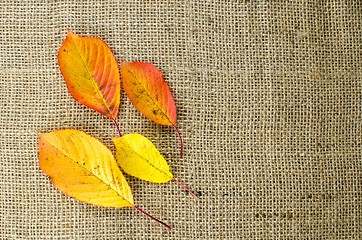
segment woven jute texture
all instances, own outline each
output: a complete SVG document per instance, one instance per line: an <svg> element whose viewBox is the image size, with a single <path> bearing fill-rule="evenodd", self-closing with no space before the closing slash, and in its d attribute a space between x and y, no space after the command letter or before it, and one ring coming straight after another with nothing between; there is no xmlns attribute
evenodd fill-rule
<svg viewBox="0 0 362 240"><path fill-rule="evenodd" d="M361 86L362 10L360 1L295 1L281 2L189 1L1 1L0 8L1 151L0 166L0 239L362 239L361 188L362 154ZM76 102L69 94L57 63L57 51L65 38L68 28L82 36L96 36L102 38L113 51L118 62L143 61L152 63L162 71L175 98L178 115L177 125L185 142L184 156L179 158L179 141L172 127L157 125L138 112L122 90L120 113L117 119L122 133L138 133L148 137L165 157L175 177L200 196L198 201L174 182L160 184L150 183L127 176L138 206L171 226L171 231L132 208L104 208L82 203L58 191L38 167L38 134L61 129L80 129L98 138L114 151L111 137L117 137L116 128L110 119Z"/></svg>

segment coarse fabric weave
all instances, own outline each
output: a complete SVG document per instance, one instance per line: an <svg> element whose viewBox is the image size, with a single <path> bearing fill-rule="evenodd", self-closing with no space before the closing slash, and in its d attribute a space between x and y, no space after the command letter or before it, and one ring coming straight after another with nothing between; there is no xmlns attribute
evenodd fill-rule
<svg viewBox="0 0 362 240"><path fill-rule="evenodd" d="M361 51L362 47L362 10L360 1L215 1L0 1L0 81L1 116L0 201L0 239L362 239L362 195L362 133L362 85ZM69 93L57 63L57 52L66 36L68 28L80 36L96 36L104 40L112 50L118 62L143 61L152 63L162 71L175 98L178 115L177 124L185 144L184 155L180 159L178 137L172 127L157 125L138 112L122 90L120 112L117 118L122 133L139 133L149 138L165 157L175 177L201 197L198 201L174 182L159 184L151 183L126 176L133 191L135 202L139 207L170 225L171 231L132 208L104 208L86 204L65 195L57 190L38 166L38 134L61 129L80 129L98 138L114 151L111 137L117 137L116 128L110 119L76 102Z"/></svg>

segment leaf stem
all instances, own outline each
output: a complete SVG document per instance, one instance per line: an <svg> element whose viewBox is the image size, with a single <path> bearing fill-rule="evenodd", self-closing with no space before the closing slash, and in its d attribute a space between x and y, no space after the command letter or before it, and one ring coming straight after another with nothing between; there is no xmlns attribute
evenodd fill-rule
<svg viewBox="0 0 362 240"><path fill-rule="evenodd" d="M157 219L144 211L136 206L134 206L137 210L149 217L154 220L160 223L166 227L170 230L171 230L171 227L165 223L160 220Z"/></svg>
<svg viewBox="0 0 362 240"><path fill-rule="evenodd" d="M176 131L178 135L180 140L181 145L180 149L181 147L180 152L180 157L182 157L183 147L183 142L180 134L178 130L174 124L173 126Z"/></svg>
<svg viewBox="0 0 362 240"><path fill-rule="evenodd" d="M186 190L197 199L198 199L198 198L192 191L187 188L177 180L174 178L172 179Z"/></svg>
<svg viewBox="0 0 362 240"><path fill-rule="evenodd" d="M122 135L120 131L119 127L115 119L112 119L114 122L117 128L119 136L122 137Z"/></svg>

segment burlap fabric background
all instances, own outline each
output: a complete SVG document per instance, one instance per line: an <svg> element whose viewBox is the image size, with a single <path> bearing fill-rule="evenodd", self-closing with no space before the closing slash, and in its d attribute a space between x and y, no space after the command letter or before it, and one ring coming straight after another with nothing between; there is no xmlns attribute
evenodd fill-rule
<svg viewBox="0 0 362 240"><path fill-rule="evenodd" d="M0 239L361 239L361 159L362 155L361 140L361 45L361 4L357 1L298 1L283 3L220 1L89 1L84 3L69 1L8 1L1 1L0 48L1 103L0 216ZM113 209L84 204L57 191L38 167L37 132L49 132L57 129L72 128L83 130L97 137L114 150L110 137L117 137L117 132L111 120L75 102L68 92L57 63L57 51L65 37L67 28L83 36L99 36L110 46L119 62L139 60L153 63L163 72L175 97L178 108L178 126L185 143L184 158L178 158L179 142L173 128L157 125L140 114L131 104L123 92L118 120L122 133L140 133L149 138L164 155L176 177L200 196L199 200L194 199L175 183L153 184L127 176L134 193L135 202L143 209L171 225L170 231L131 208Z"/></svg>

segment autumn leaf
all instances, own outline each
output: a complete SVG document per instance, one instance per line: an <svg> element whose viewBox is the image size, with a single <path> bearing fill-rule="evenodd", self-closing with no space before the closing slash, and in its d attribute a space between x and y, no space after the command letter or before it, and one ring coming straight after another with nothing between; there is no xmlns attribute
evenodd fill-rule
<svg viewBox="0 0 362 240"><path fill-rule="evenodd" d="M121 69L124 88L131 101L138 110L148 118L159 124L173 126L176 122L176 106L172 95L168 85L164 80L161 72L151 64L142 62L138 62L126 63L122 62Z"/></svg>
<svg viewBox="0 0 362 240"><path fill-rule="evenodd" d="M128 63L122 62L121 69L123 82L123 86L128 96L135 107L146 117L159 124L164 125L173 126L177 132L181 143L181 149L180 154L182 157L182 140L180 134L175 126L177 115L175 102L168 85L165 81L161 72L156 67L149 63L139 62L134 62Z"/></svg>
<svg viewBox="0 0 362 240"><path fill-rule="evenodd" d="M50 177L52 182L60 191L81 201L91 204L104 207L133 207L169 228L166 224L146 213L134 205L131 189L130 188L118 166L110 150L95 138L81 131L73 130L62 130L40 135L39 146L39 164L41 169Z"/></svg>
<svg viewBox="0 0 362 240"><path fill-rule="evenodd" d="M148 181L158 183L169 182L167 181L173 180L175 181L197 198L195 194L188 189L173 177L173 174L169 171L169 167L167 163L163 157L152 143L152 142L145 137L141 135L137 134L128 134L118 138L112 139L116 147L116 159L120 167L127 173L135 177Z"/></svg>
<svg viewBox="0 0 362 240"><path fill-rule="evenodd" d="M134 205L131 191L122 173L119 169L110 150L106 147L98 140L80 131L74 130L63 130L40 135L39 146L39 164L41 169L49 176L56 187L61 191L81 201L100 206L107 207L133 207Z"/></svg>
<svg viewBox="0 0 362 240"><path fill-rule="evenodd" d="M116 147L116 158L120 167L127 173L138 178L148 181L153 182L160 183L167 182L173 179L173 174L169 171L169 167L163 157L152 143L152 142L145 137L141 135L137 134L128 134L118 138L112 139Z"/></svg>
<svg viewBox="0 0 362 240"><path fill-rule="evenodd" d="M110 49L101 39L90 37L81 37L68 30L68 34L58 52L58 62L69 91L73 98L80 103L85 105L114 120L118 113L120 101L120 77L117 62Z"/></svg>

